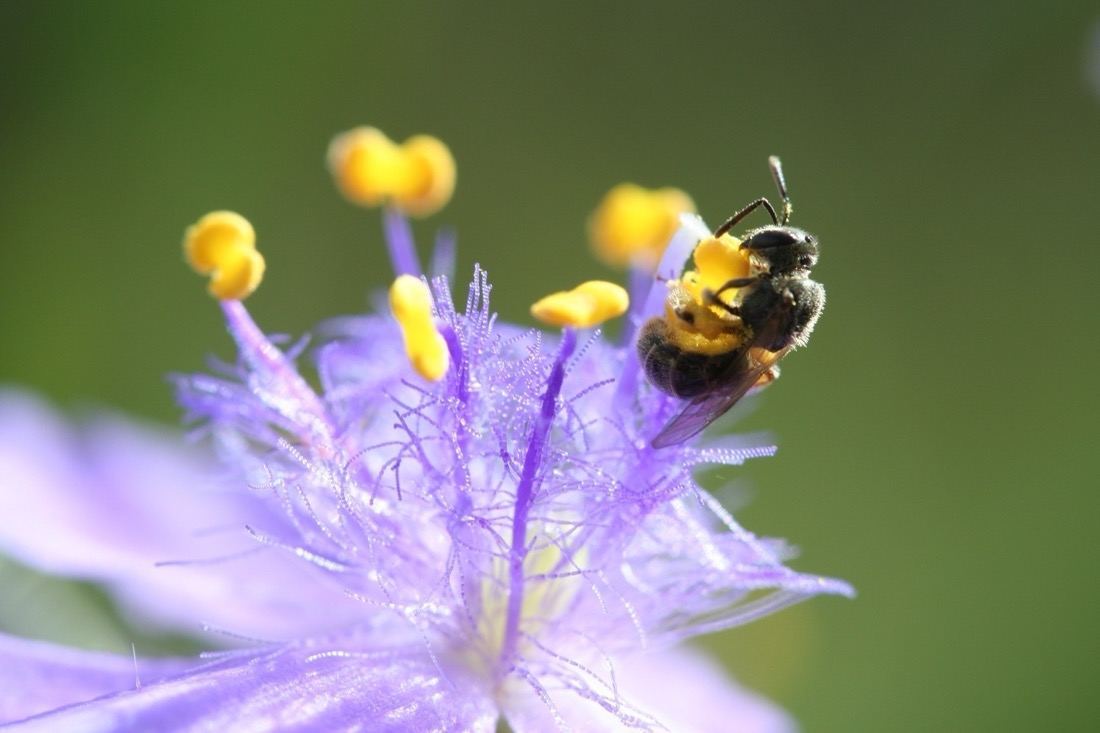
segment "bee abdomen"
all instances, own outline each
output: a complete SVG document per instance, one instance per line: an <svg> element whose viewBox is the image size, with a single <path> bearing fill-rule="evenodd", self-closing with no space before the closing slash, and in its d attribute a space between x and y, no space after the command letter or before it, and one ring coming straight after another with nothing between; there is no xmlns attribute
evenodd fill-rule
<svg viewBox="0 0 1100 733"><path fill-rule="evenodd" d="M643 326L637 340L637 351L639 359L651 383L662 391L682 399L692 398L713 391L716 384L720 384L729 367L730 360L736 355L707 355L686 351L672 343L668 337L668 326L662 318L653 318Z"/></svg>

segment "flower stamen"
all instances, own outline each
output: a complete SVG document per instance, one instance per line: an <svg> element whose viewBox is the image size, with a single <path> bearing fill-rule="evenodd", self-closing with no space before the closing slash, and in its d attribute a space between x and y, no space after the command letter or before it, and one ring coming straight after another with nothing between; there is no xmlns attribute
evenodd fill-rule
<svg viewBox="0 0 1100 733"><path fill-rule="evenodd" d="M605 281L588 281L569 291L561 291L544 297L531 306L531 314L539 320L550 325L561 327L587 328L598 325L609 319L622 315L629 306L629 297L625 289L616 284Z"/></svg>
<svg viewBox="0 0 1100 733"><path fill-rule="evenodd" d="M447 146L435 137L417 134L398 146L377 128L363 126L353 129L336 137L329 146L328 164L340 190L353 203L370 207L389 204L412 216L427 216L441 209L450 199L454 190L456 174L455 162Z"/></svg>
<svg viewBox="0 0 1100 733"><path fill-rule="evenodd" d="M524 568L529 549L527 543L529 514L539 489L539 476L557 407L557 402L565 377L565 364L576 348L576 332L566 328L548 379L546 391L542 397L538 418L532 428L516 492L512 524L508 598L504 621L505 625L501 652L502 672L508 672L516 657L525 595L526 572Z"/></svg>
<svg viewBox="0 0 1100 733"><path fill-rule="evenodd" d="M208 214L186 230L183 244L186 261L199 274L212 276L207 290L218 300L242 300L254 291L262 279L265 267L264 259L255 247L255 232L249 221L240 215L229 211L217 211Z"/></svg>
<svg viewBox="0 0 1100 733"><path fill-rule="evenodd" d="M432 299L427 285L421 280L410 275L400 275L390 288L390 302L393 313L401 327L408 358L418 373L429 381L437 381L443 377L449 367L449 359L447 343L435 325L432 316Z"/></svg>
<svg viewBox="0 0 1100 733"><path fill-rule="evenodd" d="M655 267L670 239L679 226L679 215L686 212L695 213L695 207L691 197L677 188L647 189L631 183L623 183L613 188L603 199L589 221L588 232L593 249L600 258L612 265L623 266L634 263L650 271Z"/></svg>

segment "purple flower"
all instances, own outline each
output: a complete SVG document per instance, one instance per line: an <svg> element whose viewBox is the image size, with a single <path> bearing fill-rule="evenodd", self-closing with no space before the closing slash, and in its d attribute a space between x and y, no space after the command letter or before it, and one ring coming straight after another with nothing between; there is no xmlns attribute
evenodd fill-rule
<svg viewBox="0 0 1100 733"><path fill-rule="evenodd" d="M736 437L654 450L648 441L677 409L679 402L647 386L631 348L570 327L555 335L500 323L490 309L488 277L480 269L457 304L445 276L430 278L433 324L445 347L447 370L437 382L425 381L405 358L406 335L391 315L339 319L319 327L308 380L295 364L307 351L304 341L282 350L258 328L237 299L221 303L239 358L216 374L176 377L179 400L217 454L217 462L131 423L109 419L77 434L25 395L8 394L0 405L0 547L30 565L103 583L145 623L204 633L207 644L222 649L198 659L151 660L78 651L0 636L0 719L16 730L233 730L494 731L502 717L513 730L792 730L785 713L727 681L710 661L675 646L693 636L736 626L818 593L851 594L845 583L795 572L782 563L791 553L782 542L754 537L696 483L692 472L708 465L735 465L773 450ZM406 220L390 209L385 231L400 272L419 274Z"/></svg>

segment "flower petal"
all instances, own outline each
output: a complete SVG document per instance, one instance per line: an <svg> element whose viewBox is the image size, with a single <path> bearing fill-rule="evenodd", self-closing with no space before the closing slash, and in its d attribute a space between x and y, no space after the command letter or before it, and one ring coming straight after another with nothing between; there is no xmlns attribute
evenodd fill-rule
<svg viewBox="0 0 1100 733"><path fill-rule="evenodd" d="M14 726L11 730L91 733L99 730L120 733L127 731L341 731L364 730L382 733L418 733L430 731L464 731L492 733L498 714L490 697L474 688L468 680L443 676L423 646L384 651L356 652L315 644L297 644L262 653L235 653L186 673L141 685L90 702L57 710Z"/></svg>
<svg viewBox="0 0 1100 733"><path fill-rule="evenodd" d="M114 655L83 651L41 642L24 640L0 634L0 725L61 707L85 701L117 691L134 688L143 678L161 676L195 665L193 661L181 662L170 660L147 661Z"/></svg>
<svg viewBox="0 0 1100 733"><path fill-rule="evenodd" d="M197 632L202 624L259 638L284 639L333 628L362 612L362 607L311 570L309 565L256 541L244 527L285 522L255 496L226 490L197 453L189 453L155 428L104 416L76 432L39 400L18 392L0 392L0 549L38 570L104 582L146 620Z"/></svg>
<svg viewBox="0 0 1100 733"><path fill-rule="evenodd" d="M685 649L650 655L635 655L616 665L617 677L625 698L644 702L644 707L673 732L723 733L730 731L741 733L792 733L799 728L787 713L764 697L738 686L715 661L697 652Z"/></svg>
<svg viewBox="0 0 1100 733"><path fill-rule="evenodd" d="M573 686L580 694L551 692L549 705L533 690L515 697L519 701L507 711L508 722L517 733L527 733L565 728L595 733L615 733L640 730L665 730L683 733L794 733L799 727L786 712L765 698L738 686L715 661L695 651L679 649L653 654L638 654L613 660L615 688L609 696L582 685Z"/></svg>

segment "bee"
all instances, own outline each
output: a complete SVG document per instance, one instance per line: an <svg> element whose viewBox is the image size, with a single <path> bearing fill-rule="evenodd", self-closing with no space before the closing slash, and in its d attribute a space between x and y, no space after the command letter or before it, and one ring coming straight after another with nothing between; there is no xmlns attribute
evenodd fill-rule
<svg viewBox="0 0 1100 733"><path fill-rule="evenodd" d="M713 238L698 243L681 278L670 282L664 315L650 319L639 332L636 350L649 380L656 388L688 402L651 441L655 449L678 444L696 435L731 408L750 390L765 387L779 376L778 362L792 349L806 344L825 303L824 286L810 279L810 270L817 262L820 248L814 235L787 225L792 209L779 158L769 157L771 173L783 203L779 215L767 198L759 198L730 217L714 233ZM738 246L731 237L721 238L754 211L762 207L774 223L747 231ZM738 273L714 287L706 281L725 272Z"/></svg>

